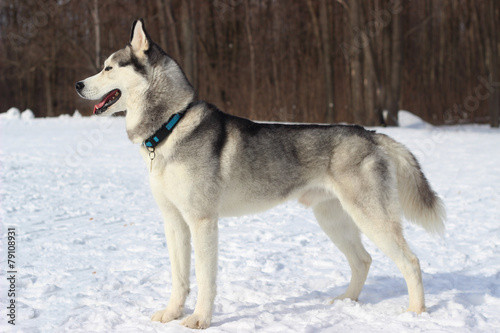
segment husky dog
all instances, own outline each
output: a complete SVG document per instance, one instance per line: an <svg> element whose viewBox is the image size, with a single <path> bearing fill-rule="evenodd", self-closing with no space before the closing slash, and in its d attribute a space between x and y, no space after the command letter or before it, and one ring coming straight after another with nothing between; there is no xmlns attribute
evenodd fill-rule
<svg viewBox="0 0 500 333"><path fill-rule="evenodd" d="M191 237L194 247L198 296L194 312L181 323L190 328L208 328L211 322L216 286L218 239L218 219L222 216L232 216L259 212L293 198L312 208L321 228L346 256L352 271L351 281L345 293L335 298L357 300L367 277L371 259L360 239L361 231L395 262L405 278L409 294L409 311L420 313L425 311L422 278L418 258L412 253L403 236L401 222L403 216L430 232L442 234L444 230L445 209L442 202L431 188L414 156L401 144L386 136L355 125L304 125L262 124L223 113L214 106L196 99L194 90L179 65L151 40L142 20L133 22L130 43L107 58L101 72L75 84L78 94L85 99L102 100L93 108L96 115L110 115L119 111L126 111L126 131L131 141L142 145L140 150L150 172L150 185L156 201L162 212L172 271L172 289L168 306L151 316L154 321L168 322L181 317L189 290Z"/></svg>

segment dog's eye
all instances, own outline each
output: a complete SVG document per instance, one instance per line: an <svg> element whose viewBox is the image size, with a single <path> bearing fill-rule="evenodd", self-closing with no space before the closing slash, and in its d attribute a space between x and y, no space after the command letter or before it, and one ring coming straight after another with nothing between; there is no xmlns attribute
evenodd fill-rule
<svg viewBox="0 0 500 333"><path fill-rule="evenodd" d="M105 66L105 71L109 71L113 68L111 66L107 66L106 68Z"/></svg>

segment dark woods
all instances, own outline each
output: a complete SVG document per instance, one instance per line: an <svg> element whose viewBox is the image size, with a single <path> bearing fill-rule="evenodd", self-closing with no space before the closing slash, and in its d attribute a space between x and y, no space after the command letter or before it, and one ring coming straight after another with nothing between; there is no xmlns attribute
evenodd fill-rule
<svg viewBox="0 0 500 333"><path fill-rule="evenodd" d="M496 0L336 0L142 0L138 1L70 0L1 0L0 7L0 113L15 105L19 109L31 108L37 116L55 116L77 110L88 116L92 110L91 104L78 98L73 88L76 81L99 72L105 58L128 42L130 25L135 18L142 16L153 39L182 65L201 98L218 105L221 109L234 114L260 120L303 122L354 122L366 125L378 125L383 122L382 111L388 110L387 125L397 123L397 109L407 109L434 124L478 122L498 122L500 80L498 76L500 3Z"/></svg>

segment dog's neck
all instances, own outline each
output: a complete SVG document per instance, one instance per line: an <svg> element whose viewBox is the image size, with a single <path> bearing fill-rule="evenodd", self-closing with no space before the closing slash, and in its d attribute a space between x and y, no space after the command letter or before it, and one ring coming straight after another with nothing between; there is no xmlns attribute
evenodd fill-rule
<svg viewBox="0 0 500 333"><path fill-rule="evenodd" d="M165 123L169 120L172 115L184 109L193 99L186 99L185 103L174 106L170 105L163 105L159 104L141 107L147 108L147 114L141 114L142 112L127 112L126 119L126 128L129 139L134 143L141 143L149 137Z"/></svg>
<svg viewBox="0 0 500 333"><path fill-rule="evenodd" d="M144 92L136 95L142 97L136 100L132 99L127 107L126 124L126 128L129 139L135 143L141 143L153 134L163 124L169 120L172 115L184 109L188 104L194 100L195 94L193 89L185 77L184 78L185 82L179 83L179 77L172 77L168 71L157 75L155 80L150 83L149 87L155 87L155 89L150 88ZM179 73L183 76L185 74Z"/></svg>

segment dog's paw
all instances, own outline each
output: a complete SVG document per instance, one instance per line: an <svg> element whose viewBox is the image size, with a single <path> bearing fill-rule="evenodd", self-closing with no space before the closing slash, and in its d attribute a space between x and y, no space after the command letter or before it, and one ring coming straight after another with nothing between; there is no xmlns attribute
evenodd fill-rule
<svg viewBox="0 0 500 333"><path fill-rule="evenodd" d="M158 321L164 323L180 318L182 314L182 310L174 311L170 310L168 307L164 309L156 312L151 318L152 321Z"/></svg>
<svg viewBox="0 0 500 333"><path fill-rule="evenodd" d="M186 318L181 324L184 326L194 329L205 329L209 327L211 322L211 318L194 313Z"/></svg>

